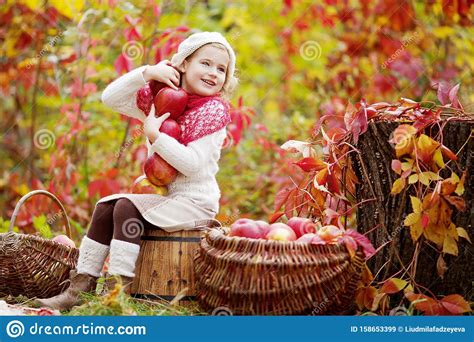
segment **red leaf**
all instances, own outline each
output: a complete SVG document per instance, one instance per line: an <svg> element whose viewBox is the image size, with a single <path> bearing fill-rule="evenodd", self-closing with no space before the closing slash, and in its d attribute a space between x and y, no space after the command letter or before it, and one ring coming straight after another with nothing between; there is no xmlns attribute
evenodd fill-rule
<svg viewBox="0 0 474 342"><path fill-rule="evenodd" d="M282 189L276 194L275 199L275 211L276 211L280 210L284 203L287 201L288 197L289 196L292 189L288 187Z"/></svg>
<svg viewBox="0 0 474 342"><path fill-rule="evenodd" d="M115 59L114 65L115 69L119 75L121 75L128 72L132 69L132 64L130 60L126 58L124 54L122 52L116 60Z"/></svg>
<svg viewBox="0 0 474 342"><path fill-rule="evenodd" d="M299 161L294 163L295 164L299 166L303 171L308 172L313 171L317 171L321 170L326 167L326 165L323 161L314 159L315 158L308 157L304 158Z"/></svg>
<svg viewBox="0 0 474 342"><path fill-rule="evenodd" d="M421 311L425 314L430 315L446 315L450 312L444 308L437 300L421 294L417 294L410 292L405 294L406 298L411 302L418 301L413 305L417 310Z"/></svg>
<svg viewBox="0 0 474 342"><path fill-rule="evenodd" d="M351 229L349 229L345 231L345 235L351 236L357 243L362 249L365 255L366 259L370 258L375 252L375 249L368 238L365 236Z"/></svg>
<svg viewBox="0 0 474 342"><path fill-rule="evenodd" d="M461 296L457 294L453 294L447 296L440 300L441 305L445 308L451 313L455 315L459 315L465 313L471 312L471 309L469 303Z"/></svg>

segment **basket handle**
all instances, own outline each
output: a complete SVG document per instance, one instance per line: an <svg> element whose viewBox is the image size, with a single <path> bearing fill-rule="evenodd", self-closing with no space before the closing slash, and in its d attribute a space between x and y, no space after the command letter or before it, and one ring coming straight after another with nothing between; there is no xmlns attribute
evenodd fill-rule
<svg viewBox="0 0 474 342"><path fill-rule="evenodd" d="M9 231L13 232L14 223L19 212L20 208L26 200L35 195L42 194L47 196L54 200L58 204L62 211L65 217L66 221L66 235L71 239L71 229L69 219L67 215L64 207L58 198L53 194L45 190L33 190L23 196L17 203L13 213L12 218L10 222Z"/></svg>

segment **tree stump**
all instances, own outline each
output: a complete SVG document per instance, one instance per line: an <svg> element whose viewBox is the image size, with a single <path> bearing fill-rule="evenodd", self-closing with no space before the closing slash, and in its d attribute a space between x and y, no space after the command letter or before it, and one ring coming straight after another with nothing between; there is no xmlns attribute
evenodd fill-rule
<svg viewBox="0 0 474 342"><path fill-rule="evenodd" d="M415 246L410 235L409 228L404 226L404 219L412 210L410 203L410 190L405 190L395 196L390 195L392 184L399 176L391 170L391 161L396 158L395 151L389 142L391 133L400 124L395 122L377 122L369 124L367 132L361 135L357 147L361 154L352 156L353 166L360 182L356 189L357 202L376 198L360 205L357 212L358 232L365 233L372 230L367 236L376 248L391 241L367 262L374 274L383 268L377 279L385 279L401 269L402 264L407 265L411 262ZM459 253L457 257L448 255L444 256L448 269L442 278L438 276L436 265L439 253L424 242L421 247L417 263L415 281L437 295L445 295L456 293L463 295L467 299L472 298L472 287L474 271L474 247L463 239L458 240ZM474 121L452 121L447 123L443 130L443 144L456 153L462 148L457 160L460 170L451 162L450 167L460 176L462 171L467 170L464 197L467 208L464 212L453 211L452 218L457 227L463 227L472 239L474 234ZM437 133L438 128L429 130L424 133L432 137ZM449 174L440 173L444 177L449 177Z"/></svg>

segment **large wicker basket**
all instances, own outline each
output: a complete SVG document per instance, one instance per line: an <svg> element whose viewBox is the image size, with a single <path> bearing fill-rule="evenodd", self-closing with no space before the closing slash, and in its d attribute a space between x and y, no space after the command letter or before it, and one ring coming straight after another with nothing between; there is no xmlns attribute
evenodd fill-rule
<svg viewBox="0 0 474 342"><path fill-rule="evenodd" d="M195 257L195 272L198 301L203 309L217 315L231 314L236 315L316 315L345 313L351 305L357 284L360 279L364 261L362 254L358 252L355 257L351 258L345 246L337 244L325 245L316 245L300 242L285 242L227 236L229 228L213 228L208 231L201 242L200 248Z"/></svg>
<svg viewBox="0 0 474 342"><path fill-rule="evenodd" d="M66 235L71 238L71 231L68 218L63 206L56 196L45 190L35 190L23 196L17 204L13 213L10 225L9 232L0 234L0 296L10 295L14 296L23 295L30 298L35 297L47 298L61 293L66 284L65 280L69 279L69 271L76 267L79 250L38 236L17 233L13 232L14 222L21 206L27 199L35 195L42 194L51 198L59 205L66 220Z"/></svg>

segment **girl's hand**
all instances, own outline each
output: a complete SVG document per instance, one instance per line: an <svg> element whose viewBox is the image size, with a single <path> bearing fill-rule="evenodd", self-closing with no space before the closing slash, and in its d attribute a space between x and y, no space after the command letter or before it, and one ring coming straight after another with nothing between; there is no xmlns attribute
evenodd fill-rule
<svg viewBox="0 0 474 342"><path fill-rule="evenodd" d="M155 108L153 104L152 106L149 114L147 117L144 122L144 132L152 145L158 137L160 133L159 130L162 124L170 115L170 113L166 113L157 118L156 116L155 118Z"/></svg>
<svg viewBox="0 0 474 342"><path fill-rule="evenodd" d="M150 81L152 79L165 84L174 89L177 90L180 83L180 74L175 68L171 66L171 62L168 60L164 60L153 66L147 66L143 72L143 76L146 82Z"/></svg>

